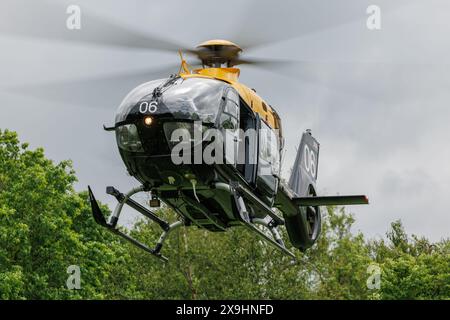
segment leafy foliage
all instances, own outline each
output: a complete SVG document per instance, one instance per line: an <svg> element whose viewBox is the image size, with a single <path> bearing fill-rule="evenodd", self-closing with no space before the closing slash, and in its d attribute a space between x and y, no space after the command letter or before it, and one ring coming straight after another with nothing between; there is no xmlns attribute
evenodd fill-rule
<svg viewBox="0 0 450 320"><path fill-rule="evenodd" d="M305 253L295 251L297 258L295 262L263 243L243 228L216 234L193 228L183 228L171 234L163 250L170 259L169 263L163 264L144 252L120 240L93 222L86 192L77 193L72 189L76 178L69 161L56 164L45 158L42 148L30 152L26 144L21 144L14 132L0 130L0 299L450 299L450 244L447 239L434 244L425 239L407 235L399 221L393 223L385 240L366 240L361 233L355 234L349 232L355 219L342 209L329 207L324 218L322 235L316 245ZM154 244L160 232L153 223L140 221L129 232L145 243ZM71 265L79 265L81 270L81 290L70 290L66 288L67 268ZM367 286L368 266L374 263L381 267L381 287L371 291ZM161 209L159 214L169 221L177 219L170 209ZM107 207L102 206L103 212L109 212Z"/></svg>
<svg viewBox="0 0 450 320"><path fill-rule="evenodd" d="M86 193L78 194L73 191L72 185L76 180L69 161L56 164L45 158L42 148L30 152L25 144L20 145L15 132L0 132L0 290L0 298L5 299L57 299L106 298L105 290L98 290L107 282L114 267L119 265L124 258L125 249L111 234L99 229L91 219ZM66 289L67 269L69 265L80 265L83 274L82 281L83 290L73 291Z"/></svg>

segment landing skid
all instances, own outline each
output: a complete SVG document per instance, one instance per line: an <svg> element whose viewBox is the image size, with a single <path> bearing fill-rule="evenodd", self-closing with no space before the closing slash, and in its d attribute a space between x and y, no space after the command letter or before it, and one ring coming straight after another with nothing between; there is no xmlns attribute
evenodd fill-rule
<svg viewBox="0 0 450 320"><path fill-rule="evenodd" d="M90 187L88 187L90 203L95 221L100 225L106 228L113 233L118 235L131 243L137 247L149 253L153 256L167 263L168 259L161 254L161 250L168 235L174 230L184 225L184 221L178 221L174 223L170 224L160 218L151 211L132 199L130 198L137 193L147 191L142 185L124 194L113 187L107 187L107 193L113 196L117 199L118 203L108 222L98 204ZM286 248L284 243L277 228L280 225L284 225L284 219L280 217L268 206L257 198L253 193L237 183L225 184L227 183L216 183L215 187L227 191L234 197L235 203L239 213L238 221L249 230L257 234L261 239L266 241L275 248L290 257L295 258L294 254ZM125 204L127 205L158 224L163 231L159 239L153 249L130 236L117 228L118 220ZM266 214L264 219L252 217L247 209L246 202L250 203ZM262 226L269 230L272 236L265 233L256 226Z"/></svg>
<svg viewBox="0 0 450 320"><path fill-rule="evenodd" d="M107 187L107 193L114 196L117 199L118 203L109 222L107 222L98 204L90 187L88 187L90 203L95 221L100 225L106 228L113 233L120 236L137 247L149 253L153 256L167 263L168 259L160 253L163 246L163 244L170 232L178 228L184 224L181 220L170 224L156 216L154 213L132 199L131 196L139 192L145 191L144 187L135 188L126 194L123 194L113 187ZM159 239L154 248L151 248L118 229L117 225L120 215L125 204L131 207L148 218L156 222L160 226L163 231Z"/></svg>

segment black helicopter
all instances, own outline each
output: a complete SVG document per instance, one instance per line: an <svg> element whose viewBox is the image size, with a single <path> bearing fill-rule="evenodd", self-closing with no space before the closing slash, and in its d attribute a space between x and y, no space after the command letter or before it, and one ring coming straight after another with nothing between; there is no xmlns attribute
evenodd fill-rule
<svg viewBox="0 0 450 320"><path fill-rule="evenodd" d="M309 130L303 134L291 176L287 184L281 180L281 154L284 144L281 128L281 120L275 110L252 90L238 82L239 70L233 66L241 63L239 56L242 49L235 44L225 40L210 40L199 45L196 52L204 67L191 71L183 57L179 73L168 78L144 83L130 92L119 107L114 126L104 128L115 133L120 153L130 175L136 178L141 185L124 194L113 187L107 187L107 193L115 197L118 203L108 222L105 218L89 186L89 193L93 214L96 222L162 260L168 260L161 253L164 241L170 232L182 226L195 226L214 232L222 232L234 226L245 226L282 252L294 257L293 253L286 248L278 228L285 225L291 244L302 251L313 245L318 238L321 230L320 205L339 205L368 204L367 196L318 196L316 186L319 150L319 144ZM156 245L152 248L134 239L116 227L124 205L128 205L161 226L162 233ZM161 219L152 210L130 198L138 192L148 192L151 196L149 207L159 207L162 201L177 213L182 219L171 224ZM206 161L203 157L206 149L210 148L213 140L216 146L210 154L216 161ZM197 132L201 139L191 139ZM219 134L211 137L211 130ZM183 161L176 160L181 156Z"/></svg>
<svg viewBox="0 0 450 320"><path fill-rule="evenodd" d="M169 233L182 226L195 226L216 232L236 226L245 226L286 254L294 256L285 246L278 231L279 227L285 226L293 247L304 250L312 246L320 234L321 224L320 205L368 204L366 196L318 196L316 186L319 151L319 144L308 131L303 134L290 179L286 184L280 177L280 161L284 143L280 118L275 110L252 90L238 82L239 72L235 65L261 66L277 71L279 66L292 68L294 62L281 60L241 58L241 47L228 41L214 40L202 44L196 49L187 49L177 43L124 27L114 21L91 14L83 8L83 29L65 29L66 8L62 4L42 2L32 4L25 0L2 0L0 7L6 18L0 24L0 33L96 46L102 45L129 49L134 48L174 52L180 49L188 54L196 55L203 67L191 71L188 64L183 58L179 73L171 77L145 83L130 92L119 107L114 126L104 128L115 132L121 157L130 174L140 182L140 186L124 194L110 186L106 192L116 197L118 204L109 220L105 219L90 187L89 192L94 218L98 223L162 260L167 260L161 253L162 246ZM267 32L268 28L252 18L259 15L265 24L270 13L259 4L249 6L250 12L233 37L247 50L344 23L356 17L349 16L328 16L324 25L304 25L300 28L289 28L296 34L284 35ZM111 92L111 83L116 83L117 76L99 78L19 88L20 92L47 99L53 97L65 103L89 97L88 104L105 105L105 98L112 98L116 92ZM156 245L151 248L117 229L117 223L124 205L130 206L162 227L162 234ZM207 132L214 129L225 133L225 152L219 157L227 160L213 163L195 163L196 148L207 149L210 145ZM180 129L190 134L199 131L203 139L187 143L193 150L194 161L181 164L173 162L172 156L179 143L172 135ZM147 69L119 77L137 83L137 79L155 78L155 74L170 74L179 64L151 70ZM172 224L162 220L150 208L160 206L162 200L183 218ZM140 192L149 192L151 196L149 208L133 200L131 196ZM324 5L305 2L304 12L315 12ZM252 132L255 134L241 136L240 132ZM294 61L306 65L311 61ZM76 88L83 89L77 94L73 93ZM31 6L34 10L22 10Z"/></svg>

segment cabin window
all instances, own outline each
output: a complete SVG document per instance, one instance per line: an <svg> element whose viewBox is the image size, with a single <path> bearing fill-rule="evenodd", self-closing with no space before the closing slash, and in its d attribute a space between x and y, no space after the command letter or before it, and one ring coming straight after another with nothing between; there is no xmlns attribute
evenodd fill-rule
<svg viewBox="0 0 450 320"><path fill-rule="evenodd" d="M260 168L260 175L273 175L278 176L280 172L280 159L279 144L279 140L274 130L271 129L265 122L261 121L260 138L259 148Z"/></svg>
<svg viewBox="0 0 450 320"><path fill-rule="evenodd" d="M226 96L227 98L228 99L232 101L237 105L239 105L239 96L237 92L233 89L229 89Z"/></svg>
<svg viewBox="0 0 450 320"><path fill-rule="evenodd" d="M237 129L237 118L232 117L228 114L223 113L220 120L221 122L221 128L229 130L233 130Z"/></svg>
<svg viewBox="0 0 450 320"><path fill-rule="evenodd" d="M225 146L225 157L226 163L236 165L237 163L238 152L239 142L239 131L237 130L239 127L239 96L235 90L230 87L226 91L223 97L223 105L219 120L220 122L220 128L224 130Z"/></svg>

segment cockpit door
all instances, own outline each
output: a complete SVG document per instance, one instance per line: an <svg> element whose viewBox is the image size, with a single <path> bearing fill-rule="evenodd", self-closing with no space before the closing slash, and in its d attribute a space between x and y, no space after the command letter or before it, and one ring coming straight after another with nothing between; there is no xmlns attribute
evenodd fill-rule
<svg viewBox="0 0 450 320"><path fill-rule="evenodd" d="M223 105L221 113L219 119L219 128L221 128L223 133L224 143L224 155L226 163L236 166L238 162L239 133L239 97L236 91L232 88L228 88L224 95L223 100Z"/></svg>
<svg viewBox="0 0 450 320"><path fill-rule="evenodd" d="M270 203L277 191L279 181L280 169L280 156L279 139L276 131L271 128L261 119L259 119L258 142L258 158L257 179L257 183L256 183L258 191L267 198Z"/></svg>

